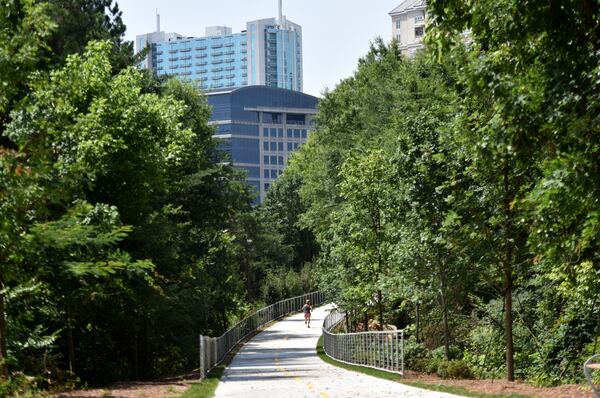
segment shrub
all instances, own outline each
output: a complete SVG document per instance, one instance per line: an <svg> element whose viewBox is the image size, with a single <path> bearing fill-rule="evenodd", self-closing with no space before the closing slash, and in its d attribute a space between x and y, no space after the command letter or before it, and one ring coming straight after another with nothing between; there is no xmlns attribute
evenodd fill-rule
<svg viewBox="0 0 600 398"><path fill-rule="evenodd" d="M472 378L473 375L467 363L461 360L452 360L450 361L440 361L438 366L437 371L438 376L444 379L459 379Z"/></svg>
<svg viewBox="0 0 600 398"><path fill-rule="evenodd" d="M429 352L422 344L417 342L415 336L411 336L405 339L404 346L404 352L405 364L407 368L412 370L419 371L425 371L423 367L426 363L429 357Z"/></svg>
<svg viewBox="0 0 600 398"><path fill-rule="evenodd" d="M430 358L425 368L425 372L429 373L430 374L437 373L441 362L445 362L441 359L437 358Z"/></svg>
<svg viewBox="0 0 600 398"><path fill-rule="evenodd" d="M40 391L34 378L23 375L23 374L18 373L12 375L6 382L0 383L0 397L15 398L46 398L50 396L47 393Z"/></svg>
<svg viewBox="0 0 600 398"><path fill-rule="evenodd" d="M445 360L445 350L444 346L440 346L431 351L431 356L434 358ZM456 346L452 345L449 348L449 353L450 359L455 359L460 358L462 357L462 353L460 349Z"/></svg>

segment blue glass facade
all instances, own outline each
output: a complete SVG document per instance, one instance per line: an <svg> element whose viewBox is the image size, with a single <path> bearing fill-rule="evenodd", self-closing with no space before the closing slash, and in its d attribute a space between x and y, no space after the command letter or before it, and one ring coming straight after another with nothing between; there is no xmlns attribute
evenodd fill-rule
<svg viewBox="0 0 600 398"><path fill-rule="evenodd" d="M193 84L205 91L225 91L240 87L255 85L264 85L302 91L302 30L300 26L288 20L279 22L272 18L248 22L247 30L232 35L230 27L208 27L206 37L184 37L175 33L156 32L137 36L136 41L137 52L149 45L150 51L141 63L140 67L154 70L157 75L171 75Z"/></svg>
<svg viewBox="0 0 600 398"><path fill-rule="evenodd" d="M273 27L265 30L267 55L266 62L266 86L290 88L296 90L301 91L302 72L301 67L301 47L300 42L301 38L298 32L291 30L284 30Z"/></svg>
<svg viewBox="0 0 600 398"><path fill-rule="evenodd" d="M229 35L198 38L187 38L157 43L155 44L156 58L156 74L161 75L174 75L185 81L193 83L203 90L210 91L227 89L248 85L247 60L247 42L245 33Z"/></svg>
<svg viewBox="0 0 600 398"><path fill-rule="evenodd" d="M261 201L270 185L282 172L290 155L306 141L311 127L311 118L316 112L318 98L291 90L262 86L249 86L226 92L216 92L208 95L208 102L213 108L211 122L215 127L215 137L221 140L221 148L228 153L231 161L235 166L246 171L248 183L255 187Z"/></svg>

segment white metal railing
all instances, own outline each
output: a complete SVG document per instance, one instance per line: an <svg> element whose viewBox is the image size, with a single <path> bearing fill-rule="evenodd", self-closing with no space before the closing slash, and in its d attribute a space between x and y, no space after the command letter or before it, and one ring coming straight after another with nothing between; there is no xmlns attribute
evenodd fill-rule
<svg viewBox="0 0 600 398"><path fill-rule="evenodd" d="M345 314L338 310L333 310L325 319L323 325L323 347L326 354L333 359L346 363L379 369L404 375L404 330L362 332L358 333L333 333L331 330L345 321Z"/></svg>
<svg viewBox="0 0 600 398"><path fill-rule="evenodd" d="M585 376L589 383L592 389L596 396L600 398L600 392L594 383L594 380L592 375L592 371L600 371L600 353L589 358L585 363L583 367L584 372Z"/></svg>
<svg viewBox="0 0 600 398"><path fill-rule="evenodd" d="M261 309L247 317L235 325L219 337L211 337L200 335L199 340L200 376L202 379L207 372L223 361L226 355L241 341L247 336L261 327L273 321L281 318L291 313L300 311L306 300L309 300L314 307L324 303L325 297L323 293L317 291L277 302L267 307Z"/></svg>

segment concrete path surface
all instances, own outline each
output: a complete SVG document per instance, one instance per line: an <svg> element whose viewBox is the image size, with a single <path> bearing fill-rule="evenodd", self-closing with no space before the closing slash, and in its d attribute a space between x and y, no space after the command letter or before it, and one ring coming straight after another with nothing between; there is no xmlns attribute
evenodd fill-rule
<svg viewBox="0 0 600 398"><path fill-rule="evenodd" d="M314 310L310 329L305 326L302 314L293 315L275 324L250 340L234 358L230 366L226 369L215 394L216 398L234 397L251 398L280 397L290 398L305 397L332 398L359 397L363 398L367 397L448 398L457 396L448 394L424 390L346 370L325 363L316 355L316 344L321 332L322 323L329 307L322 307Z"/></svg>

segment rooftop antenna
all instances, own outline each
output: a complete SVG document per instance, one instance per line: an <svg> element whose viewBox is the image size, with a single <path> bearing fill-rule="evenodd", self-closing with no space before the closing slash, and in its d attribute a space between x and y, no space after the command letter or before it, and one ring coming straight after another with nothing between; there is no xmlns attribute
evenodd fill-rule
<svg viewBox="0 0 600 398"><path fill-rule="evenodd" d="M283 19L282 4L282 0L279 0L279 4L278 11L279 11L278 16L278 23L280 27L283 27Z"/></svg>
<svg viewBox="0 0 600 398"><path fill-rule="evenodd" d="M160 13L159 15L157 8L156 11L156 31L159 32L160 32Z"/></svg>

